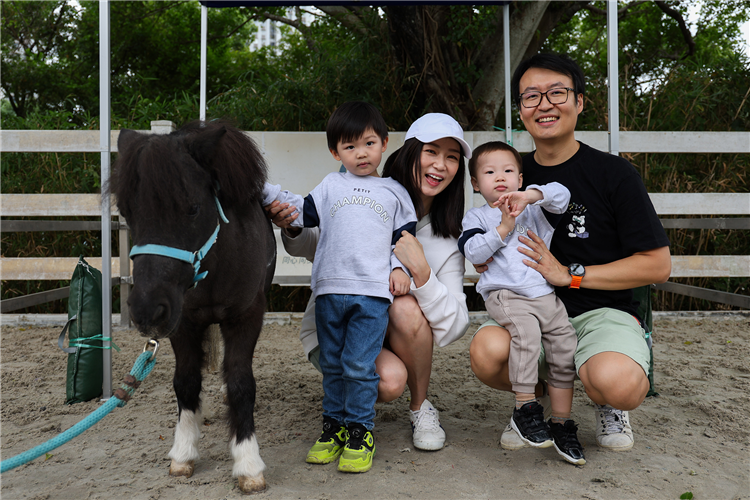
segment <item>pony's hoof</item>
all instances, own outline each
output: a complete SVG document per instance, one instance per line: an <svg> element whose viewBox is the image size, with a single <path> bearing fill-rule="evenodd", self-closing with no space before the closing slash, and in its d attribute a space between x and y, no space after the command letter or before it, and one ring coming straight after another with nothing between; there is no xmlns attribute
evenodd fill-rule
<svg viewBox="0 0 750 500"><path fill-rule="evenodd" d="M176 462L176 461L172 459L169 471L169 476L184 476L189 478L193 475L194 471L194 461L189 461L185 463Z"/></svg>
<svg viewBox="0 0 750 500"><path fill-rule="evenodd" d="M255 477L243 476L238 476L238 481L240 490L244 493L254 493L262 491L266 489L266 483L262 473Z"/></svg>

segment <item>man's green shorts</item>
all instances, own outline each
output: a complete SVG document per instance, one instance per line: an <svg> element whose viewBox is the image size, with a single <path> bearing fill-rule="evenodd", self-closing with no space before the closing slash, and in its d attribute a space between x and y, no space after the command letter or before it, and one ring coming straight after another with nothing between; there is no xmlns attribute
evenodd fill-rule
<svg viewBox="0 0 750 500"><path fill-rule="evenodd" d="M625 312L609 308L599 308L580 315L570 320L577 333L578 342L574 360L577 374L582 365L594 355L604 352L616 352L627 355L641 366L647 376L649 372L650 360L650 352L646 339L646 333L634 316ZM543 346L539 359L539 379L547 379L547 366ZM500 326L491 319L481 325L477 332L487 325Z"/></svg>

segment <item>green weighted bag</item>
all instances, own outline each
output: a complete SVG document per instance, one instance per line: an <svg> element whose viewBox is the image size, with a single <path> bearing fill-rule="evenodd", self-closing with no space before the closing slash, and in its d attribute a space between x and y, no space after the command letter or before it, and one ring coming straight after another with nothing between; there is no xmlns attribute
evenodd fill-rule
<svg viewBox="0 0 750 500"><path fill-rule="evenodd" d="M68 306L68 320L58 339L58 345L68 356L66 390L66 404L88 401L101 395L103 382L102 329L102 273L88 264L81 255L71 279ZM62 346L67 331L69 337L68 348Z"/></svg>

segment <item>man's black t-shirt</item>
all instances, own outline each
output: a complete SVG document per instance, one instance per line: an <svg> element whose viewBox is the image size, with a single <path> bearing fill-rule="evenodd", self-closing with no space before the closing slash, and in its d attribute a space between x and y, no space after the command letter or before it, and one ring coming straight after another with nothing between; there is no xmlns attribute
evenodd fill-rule
<svg viewBox="0 0 750 500"><path fill-rule="evenodd" d="M524 185L559 182L571 191L570 205L555 230L550 250L561 264L579 263L585 266L605 264L630 256L637 252L650 250L670 245L668 239L637 171L627 160L594 149L580 142L579 151L567 161L555 166L541 166L534 159L534 152L523 157L523 175ZM556 287L556 294L564 302L570 318L598 308L609 307L636 315L637 304L633 300L632 290L611 291L587 289L570 289L566 287Z"/></svg>

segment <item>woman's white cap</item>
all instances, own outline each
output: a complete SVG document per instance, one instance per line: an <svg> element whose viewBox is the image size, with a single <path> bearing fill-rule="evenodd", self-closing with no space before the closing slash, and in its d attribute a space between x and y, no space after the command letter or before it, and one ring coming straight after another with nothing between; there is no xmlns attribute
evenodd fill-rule
<svg viewBox="0 0 750 500"><path fill-rule="evenodd" d="M450 137L458 141L462 148L465 158L470 159L472 155L472 149L464 139L462 128L456 120L447 114L437 113L429 113L424 115L412 123L405 135L405 141L411 138L415 138L424 143L429 143L444 138Z"/></svg>

